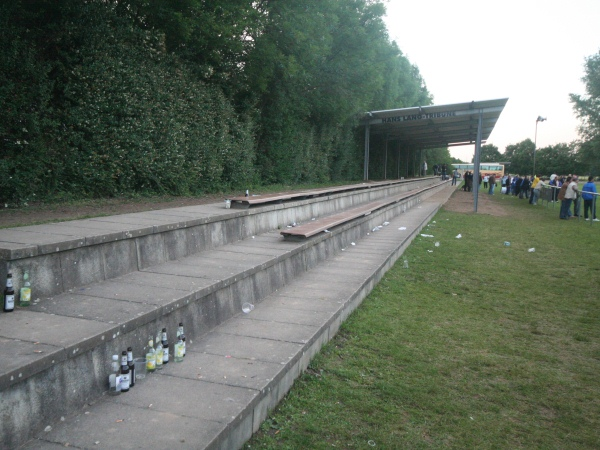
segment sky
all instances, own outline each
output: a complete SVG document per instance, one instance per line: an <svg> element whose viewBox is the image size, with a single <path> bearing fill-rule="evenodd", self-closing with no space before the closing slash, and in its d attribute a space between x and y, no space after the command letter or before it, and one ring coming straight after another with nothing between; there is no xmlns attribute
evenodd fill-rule
<svg viewBox="0 0 600 450"><path fill-rule="evenodd" d="M575 114L569 97L570 93L586 95L585 86L583 82L585 59L600 52L600 0L451 0L388 0L386 22L389 34L412 64L417 66L436 105L508 98L508 102L487 142L496 146L502 154L507 146L518 143L528 138L536 142L537 148L571 142L579 138L577 128L580 123ZM475 145L449 148L451 155L467 162L472 160ZM548 119L542 122L535 124L539 115Z"/></svg>

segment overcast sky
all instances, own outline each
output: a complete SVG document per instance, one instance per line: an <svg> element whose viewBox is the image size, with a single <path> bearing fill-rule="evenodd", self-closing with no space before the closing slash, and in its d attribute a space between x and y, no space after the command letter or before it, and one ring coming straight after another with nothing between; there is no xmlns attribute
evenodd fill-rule
<svg viewBox="0 0 600 450"><path fill-rule="evenodd" d="M495 145L502 154L507 146L528 139L535 140L536 118L541 115L548 120L537 125L537 148L578 139L577 128L579 122L575 116L569 98L569 93L586 94L583 82L585 58L600 52L600 0L486 0L388 0L387 5L387 24L390 38L396 41L404 55L418 68L436 105L505 98L509 99L487 143ZM464 147L450 147L451 155L470 163L475 145Z"/></svg>

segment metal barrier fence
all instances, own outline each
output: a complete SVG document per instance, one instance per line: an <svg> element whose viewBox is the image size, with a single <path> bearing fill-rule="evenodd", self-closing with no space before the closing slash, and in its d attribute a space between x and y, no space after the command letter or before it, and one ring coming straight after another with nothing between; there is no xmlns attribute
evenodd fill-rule
<svg viewBox="0 0 600 450"><path fill-rule="evenodd" d="M558 200L558 193L561 187L547 185L543 185L539 200L542 200L542 205L545 200L547 208L551 203L554 209L556 204L560 204L560 200ZM590 226L592 226L597 212L596 207L599 194L597 193L586 191L580 191L576 202L580 202L579 206L575 206L575 212L578 212L578 220L582 220L583 215L581 210L584 202L581 196L582 193L593 194L591 211L589 211L589 218Z"/></svg>

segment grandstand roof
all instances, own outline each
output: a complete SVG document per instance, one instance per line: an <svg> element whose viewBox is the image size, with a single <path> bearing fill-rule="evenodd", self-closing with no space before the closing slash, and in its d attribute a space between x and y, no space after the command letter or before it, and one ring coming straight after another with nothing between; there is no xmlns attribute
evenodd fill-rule
<svg viewBox="0 0 600 450"><path fill-rule="evenodd" d="M507 102L508 98L501 99L442 105L436 105L367 112L363 118L363 123L369 126L371 135L384 135L391 140L397 139L412 147L423 149L475 144L477 139L478 122L481 114L482 122L482 133L481 144L487 140Z"/></svg>

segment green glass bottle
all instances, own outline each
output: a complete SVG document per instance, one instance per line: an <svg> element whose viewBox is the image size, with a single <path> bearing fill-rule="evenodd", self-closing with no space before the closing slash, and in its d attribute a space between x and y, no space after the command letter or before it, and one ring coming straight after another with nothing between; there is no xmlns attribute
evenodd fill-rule
<svg viewBox="0 0 600 450"><path fill-rule="evenodd" d="M20 290L19 302L19 306L26 307L30 306L31 298L31 287L29 277L29 273L25 270L23 277L23 282L24 280L23 286Z"/></svg>
<svg viewBox="0 0 600 450"><path fill-rule="evenodd" d="M154 372L156 369L156 353L153 345L153 341L152 336L149 340L149 346L148 350L146 354L146 368L148 373Z"/></svg>

